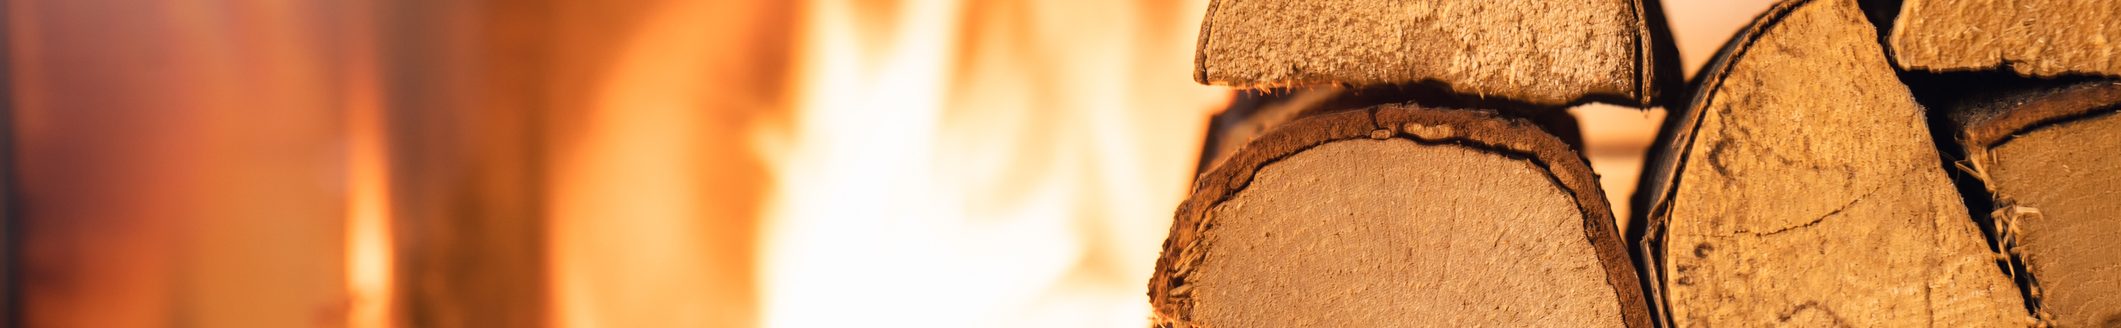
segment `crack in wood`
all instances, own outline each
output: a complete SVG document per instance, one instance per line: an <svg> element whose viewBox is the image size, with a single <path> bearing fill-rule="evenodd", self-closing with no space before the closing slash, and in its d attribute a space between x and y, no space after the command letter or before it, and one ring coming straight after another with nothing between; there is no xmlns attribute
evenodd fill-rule
<svg viewBox="0 0 2121 328"><path fill-rule="evenodd" d="M1739 233L1750 234L1757 237L1763 237L1785 233L1793 230L1814 227L1823 222L1825 219L1836 216L1851 208L1856 204L1875 195L1879 190L1883 189L1883 183L1879 187L1875 187L1870 191L1851 200L1824 214L1818 216L1805 223L1764 232L1756 232L1745 229L1738 230Z"/></svg>
<svg viewBox="0 0 2121 328"><path fill-rule="evenodd" d="M1777 318L1779 323L1789 323L1799 314L1809 311L1818 313L1829 318L1835 327L1853 327L1837 312L1815 300L1813 301L1806 301L1780 313Z"/></svg>

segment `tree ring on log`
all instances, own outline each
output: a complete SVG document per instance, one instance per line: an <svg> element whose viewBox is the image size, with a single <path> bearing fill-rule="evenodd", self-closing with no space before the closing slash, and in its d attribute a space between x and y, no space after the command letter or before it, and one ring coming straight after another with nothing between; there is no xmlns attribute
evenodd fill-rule
<svg viewBox="0 0 2121 328"><path fill-rule="evenodd" d="M1159 327L1340 326L1387 326L1425 322L1486 322L1517 326L1650 326L1650 318L1639 281L1592 170L1568 144L1529 121L1491 111L1426 108L1410 104L1390 104L1299 118L1266 133L1202 176L1190 198L1180 207L1149 287ZM1388 138L1372 139L1372 132L1390 131Z"/></svg>

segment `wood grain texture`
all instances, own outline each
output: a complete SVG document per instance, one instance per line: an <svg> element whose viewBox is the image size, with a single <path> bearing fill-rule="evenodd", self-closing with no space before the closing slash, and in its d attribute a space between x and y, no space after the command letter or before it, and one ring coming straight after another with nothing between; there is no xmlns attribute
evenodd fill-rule
<svg viewBox="0 0 2121 328"><path fill-rule="evenodd" d="M1902 6L1890 39L1897 63L1908 70L1953 71L2007 69L2026 76L2046 77L2076 74L2121 76L2121 23L2121 6L2106 0L1906 0Z"/></svg>
<svg viewBox="0 0 2121 328"><path fill-rule="evenodd" d="M1566 143L1524 120L1504 118L1485 111L1431 109L1397 104L1317 115L1289 122L1246 146L1200 179L1191 198L1182 206L1149 287L1158 327L1344 326L1384 326L1452 323L1549 326L1649 326L1648 308L1602 193L1586 163Z"/></svg>
<svg viewBox="0 0 2121 328"><path fill-rule="evenodd" d="M1477 98L1502 98L1540 105L1564 105L1591 99L1629 105L1646 105L1656 98L1658 87L1677 84L1676 55L1665 33L1660 10L1654 0L1497 1L1467 0L1423 1L1363 0L1296 1L1290 0L1217 0L1210 3L1198 47L1196 80L1205 83L1249 87L1343 84L1357 86L1430 84Z"/></svg>
<svg viewBox="0 0 2121 328"><path fill-rule="evenodd" d="M1962 145L1967 148L1969 168L1983 181L1996 207L1992 217L2009 252L2023 262L2023 283L2037 291L2035 310L2050 324L2067 327L2121 326L2121 278L2121 245L2113 242L2121 237L2121 198L2121 144L2121 114L2121 82L2097 81L2064 87L2044 89L1953 109L1963 117Z"/></svg>
<svg viewBox="0 0 2121 328"><path fill-rule="evenodd" d="M1736 39L1703 75L1695 100L1675 120L1659 154L1646 177L1648 224L1636 233L1654 272L1648 283L1664 305L1664 319L1672 326L2021 326L2031 323L2016 288L1995 264L1982 236L1944 172L1921 110L1886 60L1874 30L1852 0L1781 2Z"/></svg>

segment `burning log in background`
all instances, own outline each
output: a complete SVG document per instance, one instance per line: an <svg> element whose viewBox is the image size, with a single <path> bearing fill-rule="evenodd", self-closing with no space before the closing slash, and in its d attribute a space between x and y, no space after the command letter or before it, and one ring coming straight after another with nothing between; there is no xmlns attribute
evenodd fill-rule
<svg viewBox="0 0 2121 328"><path fill-rule="evenodd" d="M37 326L270 325L392 325L749 326L764 323L762 303L784 308L775 325L801 325L810 311L875 309L885 320L990 323L1009 317L1134 321L1146 311L1134 299L1150 254L1104 244L1154 245L1157 221L1139 221L1176 200L1200 114L1225 95L1178 79L1149 79L1150 72L1183 72L1198 3L1091 3L971 4L944 1L849 7L836 3L608 2L566 1L285 5L258 1L222 1L200 6L143 6L131 1L22 1L8 2L8 29L21 183L20 244L19 323ZM833 266L848 255L795 251L913 244L905 238L957 239L949 248L901 248L856 256L886 261L852 269ZM842 240L811 238L853 225L915 232ZM885 301L909 295L971 301L989 315L969 317L944 303ZM853 283L864 270L926 280ZM774 260L760 258L767 237L778 250L812 258ZM1098 30L1070 26L1091 17L1128 17ZM904 197L877 202L847 190L873 190ZM908 173L934 180L865 180ZM947 254L951 248L996 250L993 254ZM832 201L848 212L804 210ZM760 270L792 279L763 281ZM874 155L884 147L912 157ZM1013 270L965 275L980 267ZM1029 244L1037 250L991 248Z"/></svg>
<svg viewBox="0 0 2121 328"><path fill-rule="evenodd" d="M7 0L4 4L14 188L9 210L11 321L27 326L338 326L342 325L803 326L830 319L957 325L1136 325L1148 314L1140 289L1191 172L1203 117L1229 95L1185 80L1204 1L862 2L796 1L413 1L288 3L246 0L210 0L179 5L137 0ZM1609 175L1606 158L1625 159L1644 142L1603 143L1599 129L1617 125L1590 123L1593 164ZM1630 112L1611 116L1632 123L1655 118ZM807 315L842 310L876 317ZM1699 34L1720 41L1730 27Z"/></svg>

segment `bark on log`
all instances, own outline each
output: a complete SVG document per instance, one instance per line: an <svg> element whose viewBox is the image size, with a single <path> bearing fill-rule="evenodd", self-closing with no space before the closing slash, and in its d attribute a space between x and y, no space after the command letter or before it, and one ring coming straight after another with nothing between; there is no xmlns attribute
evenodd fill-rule
<svg viewBox="0 0 2121 328"><path fill-rule="evenodd" d="M1503 1L1467 0L1429 1L1359 0L1303 1L1281 0L1217 0L1210 3L1199 41L1195 77L1199 82L1244 87L1269 87L1343 84L1361 87L1384 85L1429 85L1477 98L1495 97L1550 107L1592 101L1641 106L1651 105L1661 87L1678 84L1677 57L1664 26L1661 10L1655 0Z"/></svg>
<svg viewBox="0 0 2121 328"><path fill-rule="evenodd" d="M2010 256L2008 260L2021 285L2033 291L2026 293L2034 311L2047 323L2063 327L2121 326L2121 280L2114 279L2121 268L2121 244L2112 242L2121 235L2121 177L2121 140L2114 137L2121 134L2121 81L2096 81L2055 88L2037 88L1996 98L1961 102L1964 106L1950 109L1961 129L1959 139L1966 155L1961 167L1979 178L1991 198L1993 209L1990 216L1992 238L2002 242L1995 246Z"/></svg>
<svg viewBox="0 0 2121 328"><path fill-rule="evenodd" d="M1386 87L1359 89L1329 86L1286 90L1241 90L1228 108L1212 117L1208 125L1208 132L1195 175L1205 174L1244 146L1275 128L1298 118L1336 111L1370 107L1382 104L1392 104L1414 99L1426 106L1446 108L1481 108L1504 104L1485 103L1476 101L1439 101L1435 99L1448 99L1449 95L1397 87ZM1543 128L1566 143L1573 149L1583 149L1583 137L1577 120L1566 112L1537 109L1512 110L1518 117L1535 120L1533 124Z"/></svg>
<svg viewBox="0 0 2121 328"><path fill-rule="evenodd" d="M1875 30L1852 0L1818 0L1781 2L1736 38L1703 74L1694 101L1674 117L1641 187L1648 215L1636 236L1651 272L1648 284L1665 306L1662 318L1673 326L1913 326L1990 326L2031 324L2014 283L1994 263L1983 237L1945 174L1921 109L1885 58Z"/></svg>
<svg viewBox="0 0 2121 328"><path fill-rule="evenodd" d="M2088 0L1907 0L1902 6L1890 37L1897 63L1907 70L1956 71L2008 69L2025 76L2045 77L2087 74L2121 77L2121 23L2121 6L2110 1Z"/></svg>
<svg viewBox="0 0 2121 328"><path fill-rule="evenodd" d="M1345 93L1345 89L1328 87L1293 90L1287 93L1279 93L1255 91L1240 91L1229 107L1211 118L1196 174L1204 174L1236 152L1239 148L1266 133L1272 128L1288 122L1302 115L1325 109L1329 102Z"/></svg>
<svg viewBox="0 0 2121 328"><path fill-rule="evenodd" d="M1585 161L1564 142L1527 121L1485 111L1436 109L1395 104L1303 117L1272 130L1205 174L1179 212L1149 287L1159 327L1343 327L1419 325L1423 323L1472 322L1511 326L1650 326L1648 308L1600 188Z"/></svg>

